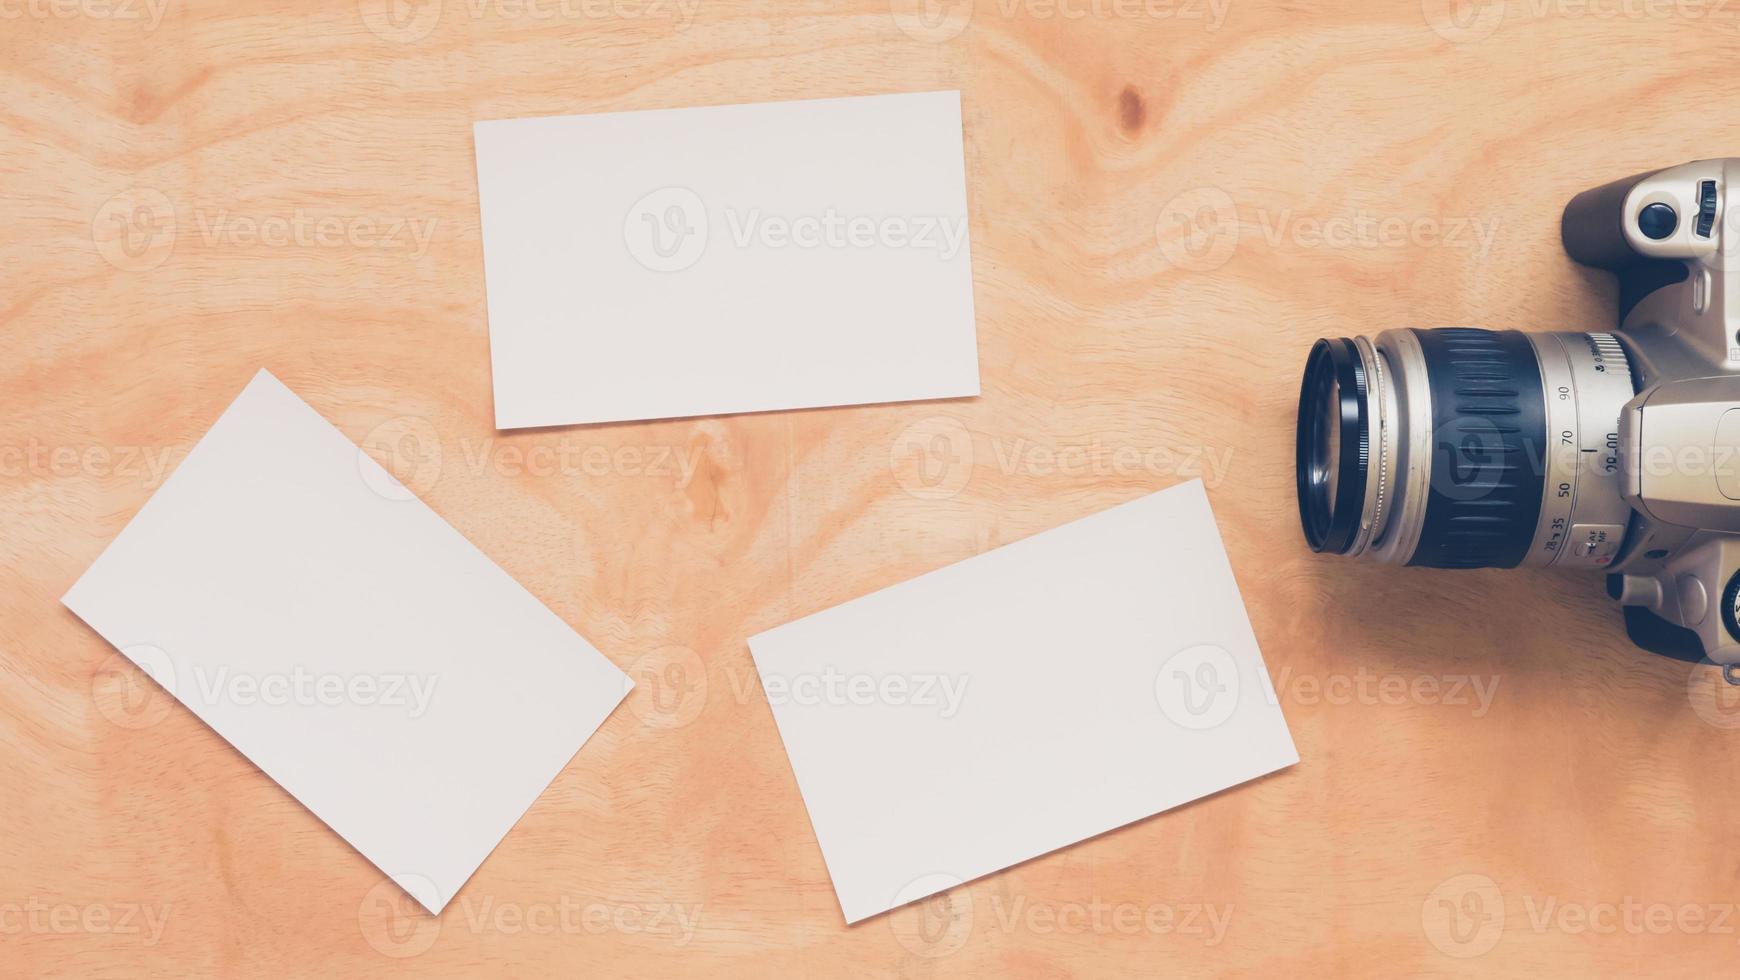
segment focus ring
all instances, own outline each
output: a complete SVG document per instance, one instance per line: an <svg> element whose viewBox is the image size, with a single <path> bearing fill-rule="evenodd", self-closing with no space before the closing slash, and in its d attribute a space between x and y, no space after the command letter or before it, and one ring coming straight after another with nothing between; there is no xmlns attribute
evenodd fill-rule
<svg viewBox="0 0 1740 980"><path fill-rule="evenodd" d="M1529 339L1515 331L1495 332L1468 327L1416 331L1426 363L1432 404L1433 429L1431 442L1429 492L1421 538L1409 564L1445 568L1514 567L1527 555L1540 511L1544 476L1541 455L1545 447L1545 408L1539 364Z"/></svg>

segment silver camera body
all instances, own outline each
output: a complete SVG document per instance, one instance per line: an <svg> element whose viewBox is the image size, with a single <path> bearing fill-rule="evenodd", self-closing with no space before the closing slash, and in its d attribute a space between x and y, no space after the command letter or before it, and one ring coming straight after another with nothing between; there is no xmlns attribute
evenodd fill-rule
<svg viewBox="0 0 1740 980"><path fill-rule="evenodd" d="M1567 254L1580 263L1617 273L1621 300L1616 331L1525 333L1464 328L1388 330L1374 337L1322 339L1312 348L1301 391L1298 436L1298 486L1301 521L1312 549L1431 567L1551 567L1607 572L1609 594L1623 603L1628 633L1639 646L1667 656L1721 665L1731 681L1740 682L1740 208L1730 215L1726 188L1740 188L1740 157L1700 161L1620 180L1579 194L1565 209L1560 231Z"/></svg>

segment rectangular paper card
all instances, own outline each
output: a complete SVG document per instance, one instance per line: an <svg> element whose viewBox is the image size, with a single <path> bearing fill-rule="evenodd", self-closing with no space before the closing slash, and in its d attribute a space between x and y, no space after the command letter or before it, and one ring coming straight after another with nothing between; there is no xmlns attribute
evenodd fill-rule
<svg viewBox="0 0 1740 980"><path fill-rule="evenodd" d="M846 920L857 921L1298 762L1200 481L1193 481L1064 525L754 636L750 648Z"/></svg>
<svg viewBox="0 0 1740 980"><path fill-rule="evenodd" d="M959 93L950 91L909 94L478 122L475 131L496 423L501 428L662 418L977 395L979 391Z"/></svg>
<svg viewBox="0 0 1740 980"><path fill-rule="evenodd" d="M632 682L593 647L269 373L261 371L65 596L62 602L432 912L438 913L630 689Z"/></svg>

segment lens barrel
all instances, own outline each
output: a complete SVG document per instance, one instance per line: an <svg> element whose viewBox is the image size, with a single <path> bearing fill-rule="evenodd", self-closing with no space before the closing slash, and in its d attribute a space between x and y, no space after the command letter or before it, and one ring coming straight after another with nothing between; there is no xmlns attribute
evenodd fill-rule
<svg viewBox="0 0 1740 980"><path fill-rule="evenodd" d="M1313 345L1301 384L1296 450L1298 504L1306 541L1314 551L1371 556L1384 561L1440 568L1514 567L1520 564L1604 566L1612 552L1596 554L1586 542L1619 542L1629 519L1613 451L1620 411L1633 392L1629 365L1620 342L1608 334L1555 333L1534 334L1466 328L1388 330L1376 337L1321 339Z"/></svg>

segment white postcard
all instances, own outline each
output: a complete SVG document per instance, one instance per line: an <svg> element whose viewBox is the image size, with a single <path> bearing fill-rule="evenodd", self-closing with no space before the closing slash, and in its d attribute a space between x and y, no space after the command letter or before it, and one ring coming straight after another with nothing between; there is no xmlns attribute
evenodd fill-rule
<svg viewBox="0 0 1740 980"><path fill-rule="evenodd" d="M68 607L428 909L437 914L625 696L632 682L605 657L278 380L262 370L63 598Z"/></svg>
<svg viewBox="0 0 1740 980"><path fill-rule="evenodd" d="M959 93L939 92L477 122L475 135L496 425L505 428L665 418L977 395L979 388Z"/></svg>
<svg viewBox="0 0 1740 980"><path fill-rule="evenodd" d="M753 636L750 649L848 924L1294 764L1299 760L1248 620L1201 481L1192 481L1041 533ZM1166 834L1164 820L1143 832Z"/></svg>

